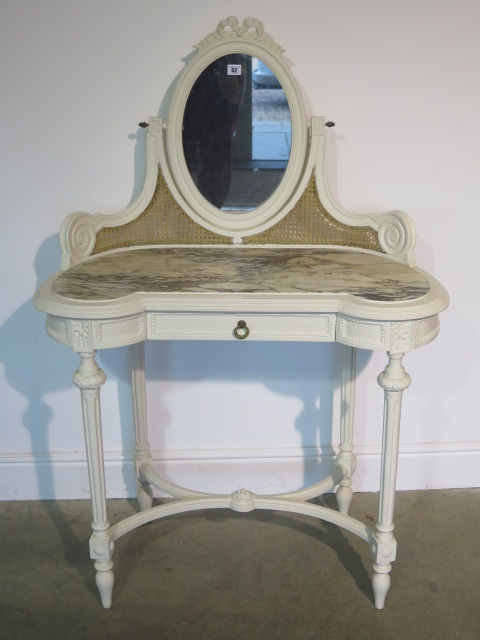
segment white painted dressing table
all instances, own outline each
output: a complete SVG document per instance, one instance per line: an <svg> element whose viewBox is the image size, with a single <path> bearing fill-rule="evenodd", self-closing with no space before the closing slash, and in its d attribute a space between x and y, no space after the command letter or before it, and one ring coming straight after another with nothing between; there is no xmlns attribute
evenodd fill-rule
<svg viewBox="0 0 480 640"><path fill-rule="evenodd" d="M435 339L439 329L438 315L448 304L448 294L435 279L414 266L415 229L408 215L398 211L360 217L342 210L329 194L324 164L326 130L323 117L306 120L298 90L281 57L282 49L265 33L259 20L227 18L218 25L217 30L201 41L173 91L167 124L159 118L149 119L147 176L141 196L130 208L116 216L73 214L66 219L60 233L63 252L62 270L50 278L35 295L35 306L47 314L46 327L50 337L73 348L80 355L80 365L73 377L81 395L93 513L90 547L103 607L111 607L113 584L112 558L115 540L142 524L177 513L212 508L229 508L239 511L270 509L305 514L340 525L369 543L374 557L373 587L376 608L383 608L397 546L392 531L402 392L411 384L401 362L404 354ZM323 481L291 493L257 496L246 488L229 495L210 495L177 486L155 473L149 450L146 408L144 344L148 340L202 340L339 341L343 346L341 435L335 471ZM219 101L228 89L232 107L226 129L242 130L238 94L252 107L256 60L263 62L278 80L288 107L291 135L286 166L278 159L258 160L250 150L239 162L230 143L220 163L231 162L225 171L216 170L216 178L231 187L239 176L252 192L261 193L265 182L274 182L266 196L249 208L221 206L202 184L202 157L189 163L187 149L200 141L188 138L186 113L213 68L217 80L224 62L228 72ZM135 457L140 511L111 527L107 519L99 390L106 378L95 360L96 349L131 347L135 437ZM378 523L372 529L348 515L355 462L353 447L353 414L356 348L386 351L389 363L377 379L385 395ZM309 501L336 487L339 512ZM152 508L152 485L175 498ZM256 127L251 122L245 126L252 140ZM203 112L201 103L192 104L194 115ZM231 109L221 106L220 116Z"/></svg>

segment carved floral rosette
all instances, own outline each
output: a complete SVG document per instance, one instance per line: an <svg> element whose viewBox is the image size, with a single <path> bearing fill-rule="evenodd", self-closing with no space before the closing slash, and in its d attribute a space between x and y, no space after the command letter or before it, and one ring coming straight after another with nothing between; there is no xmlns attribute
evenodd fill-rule
<svg viewBox="0 0 480 640"><path fill-rule="evenodd" d="M242 512L246 512L251 511L255 509L255 493L245 489L241 489L236 491L231 494L230 508L235 511Z"/></svg>

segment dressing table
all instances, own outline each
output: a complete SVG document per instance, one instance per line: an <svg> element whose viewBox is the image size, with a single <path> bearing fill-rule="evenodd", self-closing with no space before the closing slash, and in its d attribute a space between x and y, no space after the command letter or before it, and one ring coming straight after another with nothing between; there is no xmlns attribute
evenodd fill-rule
<svg viewBox="0 0 480 640"><path fill-rule="evenodd" d="M282 58L282 48L266 33L260 20L229 17L199 43L175 85L166 120L151 118L148 124L146 181L136 202L118 215L75 213L67 217L59 231L63 254L61 269L38 290L33 303L45 314L47 335L77 352L81 360L72 380L80 390L93 515L90 555L95 562L97 584L104 608L111 607L114 578L112 560L115 540L137 527L163 517L194 510L228 508L242 512L265 509L299 513L336 524L366 541L373 555L373 589L376 608L383 608L390 581L390 569L396 553L393 518L402 393L411 383L402 363L405 353L431 342L439 332L439 314L448 304L447 292L435 279L414 265L415 227L406 213L395 211L373 215L354 215L344 210L332 199L326 179L325 148L329 123L319 116L307 120L295 81ZM149 448L146 408L145 343L150 340L204 340L340 342L343 346L340 440L334 473L313 485L278 495L255 495L246 486L230 495L209 494L175 485L155 471ZM97 349L130 348L139 512L112 526L107 518L100 403L100 389L107 378L95 361ZM372 528L348 515L355 462L353 442L353 415L356 348L385 351L387 365L377 378L385 396L378 521ZM311 500L336 488L338 510L319 505ZM163 491L173 499L152 507L152 486Z"/></svg>

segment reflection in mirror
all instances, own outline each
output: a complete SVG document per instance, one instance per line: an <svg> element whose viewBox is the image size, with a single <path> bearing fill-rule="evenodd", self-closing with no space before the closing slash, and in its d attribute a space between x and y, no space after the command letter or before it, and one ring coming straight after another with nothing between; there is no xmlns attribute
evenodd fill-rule
<svg viewBox="0 0 480 640"><path fill-rule="evenodd" d="M218 58L203 71L194 84L187 100L183 120L183 148L186 164L191 176L202 195L214 206L225 211L238 212L249 211L259 206L275 191L282 179L289 159L291 143L291 117L286 95L275 75L265 63L248 55L230 54Z"/></svg>

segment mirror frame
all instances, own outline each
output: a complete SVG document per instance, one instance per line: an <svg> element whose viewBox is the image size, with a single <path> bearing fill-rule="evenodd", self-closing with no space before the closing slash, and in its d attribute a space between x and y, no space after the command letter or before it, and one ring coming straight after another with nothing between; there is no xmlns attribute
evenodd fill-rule
<svg viewBox="0 0 480 640"><path fill-rule="evenodd" d="M241 26L234 16L220 22L216 31L196 45L197 52L188 63L176 82L169 106L166 130L166 142L168 163L177 187L188 204L207 224L225 235L235 236L242 231L251 231L272 218L285 204L294 192L302 173L307 151L307 124L302 99L291 72L280 57L284 50L264 31L261 21L253 18L246 18ZM265 63L277 77L285 93L290 111L292 131L290 155L284 175L275 191L260 205L251 211L225 212L215 207L199 192L187 167L184 155L182 130L185 107L193 85L205 68L215 60L225 55L234 53L246 54L259 59Z"/></svg>

